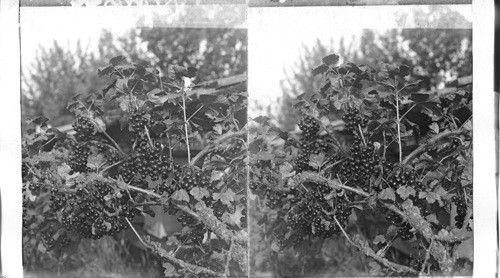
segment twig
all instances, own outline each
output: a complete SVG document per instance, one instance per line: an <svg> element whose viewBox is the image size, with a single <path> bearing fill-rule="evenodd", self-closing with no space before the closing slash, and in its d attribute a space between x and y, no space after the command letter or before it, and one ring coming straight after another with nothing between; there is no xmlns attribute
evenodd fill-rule
<svg viewBox="0 0 500 278"><path fill-rule="evenodd" d="M226 140L234 137L238 137L247 135L247 131L245 130L239 130L241 131L233 132L229 132L221 136L208 145L203 149L192 159L190 163L191 165L195 165L198 161L200 159L205 155L210 152L211 149L216 145L217 145Z"/></svg>
<svg viewBox="0 0 500 278"><path fill-rule="evenodd" d="M401 121L408 113L409 112L417 105L415 104L403 114L400 119Z"/></svg>
<svg viewBox="0 0 500 278"><path fill-rule="evenodd" d="M128 218L125 217L125 219L128 224L135 234L139 240L142 244L149 248L149 245L146 244L133 226L131 222L130 222Z"/></svg>
<svg viewBox="0 0 500 278"><path fill-rule="evenodd" d="M402 160L402 144L401 137L400 122L401 120L399 114L399 91L397 91L396 94L396 120L398 136L399 154L399 161L401 164Z"/></svg>
<svg viewBox="0 0 500 278"><path fill-rule="evenodd" d="M365 197L369 197L371 195L370 194L361 190L347 186L341 183L340 180L333 180L322 177L320 174L312 172L308 172L306 171L297 176L303 181L313 181L318 182L325 183L330 187L335 189L340 188L353 192L357 194Z"/></svg>
<svg viewBox="0 0 500 278"><path fill-rule="evenodd" d="M154 149L154 145L151 138L147 127L146 126L145 124L144 126L145 132L148 139L148 141L150 145L151 149Z"/></svg>
<svg viewBox="0 0 500 278"><path fill-rule="evenodd" d="M111 141L115 147L122 155L122 156L126 156L125 152L123 151L117 143L105 130L101 130L101 132L105 135L107 139Z"/></svg>
<svg viewBox="0 0 500 278"><path fill-rule="evenodd" d="M187 120L189 122L193 116L195 116L204 106L205 105L201 105Z"/></svg>
<svg viewBox="0 0 500 278"><path fill-rule="evenodd" d="M112 168L123 163L125 161L120 161L115 163L111 165L110 165L101 171L101 175L102 174L111 168Z"/></svg>
<svg viewBox="0 0 500 278"><path fill-rule="evenodd" d="M416 156L428 147L428 146L433 144L443 138L455 135L459 135L468 133L469 131L462 129L458 130L450 131L444 131L436 135L423 144L422 144L416 149L407 156L402 162L402 164L407 164L411 162L414 158Z"/></svg>
<svg viewBox="0 0 500 278"><path fill-rule="evenodd" d="M362 130L361 125L358 124L358 127L360 135L361 136L364 147L367 147L367 144Z"/></svg>
<svg viewBox="0 0 500 278"><path fill-rule="evenodd" d="M191 156L189 143L188 126L188 122L186 114L186 105L185 100L186 94L184 88L182 91L181 89L183 108L183 117L184 121L185 137L185 141L187 149L187 153L188 163L191 164Z"/></svg>
<svg viewBox="0 0 500 278"><path fill-rule="evenodd" d="M422 275L424 273L425 267L426 264L430 257L430 253L432 246L434 242L434 238L433 240L431 240L430 244L427 250L426 251L424 262L423 261L422 265L419 275Z"/></svg>
<svg viewBox="0 0 500 278"><path fill-rule="evenodd" d="M355 247L367 256L372 258L376 261L382 264L398 273L410 273L415 274L419 273L415 269L402 265L392 262L387 259L383 258L379 256L369 247L368 243L360 238L359 235L356 236L352 239L350 238L340 224L336 217L334 215L334 219L337 225L350 244Z"/></svg>
<svg viewBox="0 0 500 278"><path fill-rule="evenodd" d="M182 268L186 269L195 274L204 273L208 274L212 276L219 277L223 276L223 274L211 270L207 268L196 265L191 264L184 261L176 258L171 254L169 254L166 250L162 248L160 244L155 242L151 242L147 237L145 243L141 238L141 242L142 242L157 255L162 258L166 259L166 260L179 266ZM139 235L136 233L137 237Z"/></svg>
<svg viewBox="0 0 500 278"><path fill-rule="evenodd" d="M231 242L230 247L227 254L227 258L225 267L225 271L224 272L227 277L230 277L229 267L231 259L232 252L233 248L233 245L234 243L232 238Z"/></svg>

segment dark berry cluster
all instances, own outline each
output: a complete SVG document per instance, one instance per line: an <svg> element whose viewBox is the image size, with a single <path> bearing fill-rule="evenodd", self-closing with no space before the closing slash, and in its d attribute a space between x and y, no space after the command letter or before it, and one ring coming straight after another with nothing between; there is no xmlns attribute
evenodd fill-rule
<svg viewBox="0 0 500 278"><path fill-rule="evenodd" d="M358 131L359 127L357 126L364 127L367 125L368 121L366 118L360 116L359 111L358 109L354 108L349 108L341 117L345 124L346 129L353 132Z"/></svg>
<svg viewBox="0 0 500 278"><path fill-rule="evenodd" d="M42 184L37 182L31 182L28 187L32 195L37 196L39 195L42 187Z"/></svg>
<svg viewBox="0 0 500 278"><path fill-rule="evenodd" d="M106 235L114 235L127 227L126 219L131 219L140 212L130 205L131 197L127 190L122 189L116 192L111 185L105 182L98 181L94 181L78 187L76 190L66 191L53 190L51 198L50 208L55 211L61 211L61 223L65 230L70 232L82 238L87 238L98 239Z"/></svg>
<svg viewBox="0 0 500 278"><path fill-rule="evenodd" d="M380 157L374 153L374 146L368 141L365 146L361 139L355 135L353 146L350 149L350 156L341 165L338 174L341 180L351 187L360 187L364 192L369 192L370 188L370 177L373 175L377 175L379 171Z"/></svg>
<svg viewBox="0 0 500 278"><path fill-rule="evenodd" d="M161 153L162 148L157 142L152 149L147 138L143 137L138 137L134 146L135 153L124 162L120 167L118 172L125 181L130 181L136 176L144 180L149 176L153 182L161 178L166 180L170 175L172 167L171 159L166 155Z"/></svg>
<svg viewBox="0 0 500 278"><path fill-rule="evenodd" d="M200 170L198 168L187 165L183 165L173 164L173 171L172 169L173 177L171 182L164 182L158 185L157 191L160 195L164 192L171 194L178 190L183 189L188 192L195 187L205 188L206 189L211 190L211 185L206 175ZM206 198L206 203L210 201Z"/></svg>
<svg viewBox="0 0 500 278"><path fill-rule="evenodd" d="M78 116L72 124L72 126L75 131L76 132L75 137L79 142L84 142L89 140L95 132L95 127L94 125L89 118L81 116Z"/></svg>
<svg viewBox="0 0 500 278"><path fill-rule="evenodd" d="M129 125L129 130L133 132L134 133L138 134L144 131L146 126L149 124L149 121L146 117L145 119L146 111L142 110L140 110L135 112L130 116Z"/></svg>
<svg viewBox="0 0 500 278"><path fill-rule="evenodd" d="M412 229L411 225L407 222L405 222L398 228L397 232L398 236L400 236L402 240L409 240L413 238L414 237L414 233L410 230Z"/></svg>
<svg viewBox="0 0 500 278"><path fill-rule="evenodd" d="M458 196L456 195L452 197L452 201L456 206L456 210L457 214L455 217L455 222L456 220L455 226L458 228L462 228L467 212L467 205L463 196Z"/></svg>
<svg viewBox="0 0 500 278"><path fill-rule="evenodd" d="M396 169L393 173L393 174L388 180L388 185L392 188L397 189L402 186L410 186L414 188L423 189L423 184L419 181L418 181L416 173L414 171L403 169Z"/></svg>
<svg viewBox="0 0 500 278"><path fill-rule="evenodd" d="M74 142L72 144L72 152L69 157L68 163L71 168L74 172L87 172L88 170L87 163L87 159L89 155L90 151L89 147L87 144L83 144Z"/></svg>
<svg viewBox="0 0 500 278"><path fill-rule="evenodd" d="M320 124L319 124L318 120L317 120L311 116L307 115L305 115L298 124L299 128L301 129L303 138L308 139L313 139L317 138L318 132L320 128Z"/></svg>

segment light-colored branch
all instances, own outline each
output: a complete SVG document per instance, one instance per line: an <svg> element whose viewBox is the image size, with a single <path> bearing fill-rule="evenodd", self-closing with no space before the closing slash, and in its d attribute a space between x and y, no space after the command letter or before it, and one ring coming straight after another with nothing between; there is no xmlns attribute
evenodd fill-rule
<svg viewBox="0 0 500 278"><path fill-rule="evenodd" d="M406 157L402 162L402 164L407 164L411 162L417 155L423 151L429 146L444 138L455 135L459 135L466 134L470 131L463 129L459 129L461 130L448 131L444 131L434 136L428 140L428 141L421 145L407 156Z"/></svg>
<svg viewBox="0 0 500 278"><path fill-rule="evenodd" d="M239 130L241 131L234 132L230 132L226 133L218 138L208 145L203 149L192 159L190 163L191 165L195 165L202 157L210 152L212 148L216 146L226 140L235 137L239 137L247 135L247 131L245 130Z"/></svg>
<svg viewBox="0 0 500 278"><path fill-rule="evenodd" d="M418 271L412 268L392 262L387 259L383 258L379 256L369 247L368 243L359 237L359 235L354 236L352 239L350 238L340 224L336 217L334 215L334 219L338 227L341 231L345 237L348 242L359 250L364 254L387 267L400 274L405 273L418 274Z"/></svg>
<svg viewBox="0 0 500 278"><path fill-rule="evenodd" d="M431 240L430 244L427 250L426 251L425 257L423 262L422 265L419 275L423 275L425 268L425 266L430 257L430 253L432 246L434 242L434 240L435 239Z"/></svg>
<svg viewBox="0 0 500 278"><path fill-rule="evenodd" d="M231 241L229 250L228 250L226 262L225 269L224 274L225 272L226 277L230 277L229 266L230 266L230 262L232 258L233 244L234 244L233 239Z"/></svg>

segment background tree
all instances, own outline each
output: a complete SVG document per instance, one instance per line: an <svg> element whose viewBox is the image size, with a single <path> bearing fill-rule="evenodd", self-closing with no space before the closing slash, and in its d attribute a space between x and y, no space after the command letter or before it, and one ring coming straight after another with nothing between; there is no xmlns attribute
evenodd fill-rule
<svg viewBox="0 0 500 278"><path fill-rule="evenodd" d="M49 118L51 126L59 126L71 122L72 117L65 105L71 97L78 93L84 95L96 90L102 89L109 80L105 78L100 79L95 76L94 69L106 65L109 57L125 54L126 57L141 64L145 64L166 69L166 65L173 64L198 67L200 70L195 82L210 80L245 72L247 67L247 45L245 29L197 28L144 28L131 30L124 37L118 37L107 31L102 32L97 53L91 51L78 43L75 50L71 50L62 46L55 42L52 48L41 48L38 57L29 68L23 69L22 80L23 84L22 97L22 104L23 122L28 118L36 116L44 116Z"/></svg>
<svg viewBox="0 0 500 278"><path fill-rule="evenodd" d="M349 44L342 39L336 43L332 41L328 44L317 41L314 47L304 47L301 55L292 69L286 69L287 75L286 79L281 81L282 93L278 115L274 115L282 128L286 130L294 130L299 120L291 105L291 99L305 92L317 91L322 83L321 78L314 78L310 69L321 63L321 58L330 53L339 53L341 60L370 65L376 70L384 63L396 63L408 65L413 71L414 76L423 80L421 84L423 90L429 90L443 87L446 82L454 79L472 74L472 32L470 28L470 23L463 15L446 7L435 7L430 11L420 8L414 10L412 14L400 14L397 19L398 25L403 26L409 21L413 21L413 26L424 26L429 28L394 29L381 33L368 29L363 31L359 37L353 37ZM446 29L452 27L456 29Z"/></svg>

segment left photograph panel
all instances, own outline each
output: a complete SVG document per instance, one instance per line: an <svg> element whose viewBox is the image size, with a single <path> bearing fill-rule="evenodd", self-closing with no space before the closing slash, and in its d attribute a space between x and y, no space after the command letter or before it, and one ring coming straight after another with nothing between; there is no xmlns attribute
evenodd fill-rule
<svg viewBox="0 0 500 278"><path fill-rule="evenodd" d="M74 1L66 6L32 6L30 2L21 3L20 13L22 144L23 267L25 277L246 277L248 261L247 200L247 54L246 4L218 5L175 5L171 4L119 6L111 2L93 6Z"/></svg>

